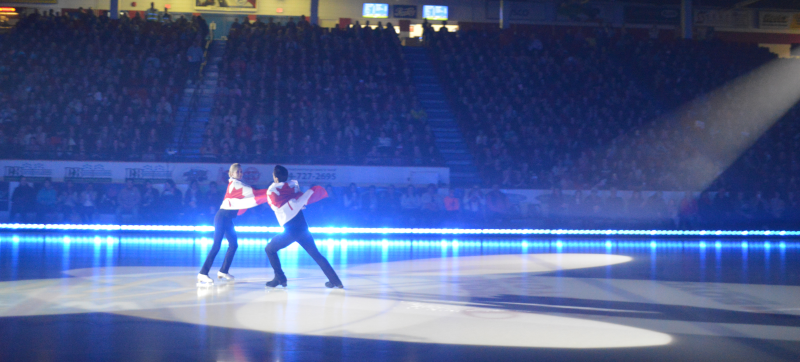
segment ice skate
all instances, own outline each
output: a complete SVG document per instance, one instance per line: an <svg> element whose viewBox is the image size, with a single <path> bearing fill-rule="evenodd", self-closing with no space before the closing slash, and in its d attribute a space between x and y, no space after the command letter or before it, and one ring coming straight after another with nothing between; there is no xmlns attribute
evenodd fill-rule
<svg viewBox="0 0 800 362"><path fill-rule="evenodd" d="M230 274L224 273L220 271L218 271L217 276L220 279L224 279L231 282L235 280L234 276Z"/></svg>
<svg viewBox="0 0 800 362"><path fill-rule="evenodd" d="M212 286L214 283L213 279L211 279L208 275L202 274L198 274L197 277L197 286Z"/></svg>
<svg viewBox="0 0 800 362"><path fill-rule="evenodd" d="M277 275L275 275L274 279L266 283L266 287L274 288L278 286L279 285L283 286L284 288L287 287L287 279L285 275L281 274Z"/></svg>

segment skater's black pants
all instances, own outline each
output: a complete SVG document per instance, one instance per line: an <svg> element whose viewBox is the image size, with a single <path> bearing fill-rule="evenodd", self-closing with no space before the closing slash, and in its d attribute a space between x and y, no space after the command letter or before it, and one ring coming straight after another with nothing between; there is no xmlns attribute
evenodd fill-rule
<svg viewBox="0 0 800 362"><path fill-rule="evenodd" d="M220 209L215 216L214 223L215 230L214 233L213 245L204 263L200 273L207 275L216 256L220 249L223 236L227 238L229 245L222 265L220 271L227 274L238 246L237 237L233 222L233 218L237 216L238 210L226 210Z"/></svg>
<svg viewBox="0 0 800 362"><path fill-rule="evenodd" d="M342 285L341 281L326 258L318 251L313 238L308 230L297 230L285 229L286 231L272 238L272 239L265 249L270 263L273 268L276 275L283 275L283 271L277 253L280 250L286 247L295 241L297 241L319 266L327 277L329 281L335 285Z"/></svg>

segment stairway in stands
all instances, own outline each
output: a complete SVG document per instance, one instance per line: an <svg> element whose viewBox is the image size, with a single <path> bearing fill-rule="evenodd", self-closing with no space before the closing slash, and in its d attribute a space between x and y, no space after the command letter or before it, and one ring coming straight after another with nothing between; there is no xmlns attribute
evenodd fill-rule
<svg viewBox="0 0 800 362"><path fill-rule="evenodd" d="M450 168L450 174L451 184L455 186L467 187L482 184L473 156L468 149L463 135L450 109L437 75L434 70L425 48L421 47L405 46L403 50L405 59L412 73L412 79L416 88L418 100L428 116L428 121L436 139L436 145L445 160L446 166Z"/></svg>
<svg viewBox="0 0 800 362"><path fill-rule="evenodd" d="M201 83L189 86L185 89L182 104L178 109L176 120L175 142L182 158L189 161L199 161L205 127L209 119L219 78L219 65L225 52L226 41L214 40L211 44L207 53L207 62L204 68Z"/></svg>

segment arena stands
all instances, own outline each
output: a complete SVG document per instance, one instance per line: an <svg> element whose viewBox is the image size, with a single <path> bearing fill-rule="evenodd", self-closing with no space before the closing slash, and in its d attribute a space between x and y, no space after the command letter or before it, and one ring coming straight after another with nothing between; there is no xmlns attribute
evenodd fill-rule
<svg viewBox="0 0 800 362"><path fill-rule="evenodd" d="M441 161L436 149L427 146L433 145L433 136L415 99L408 69L403 60L400 43L393 27L334 29L326 29L310 25L304 20L283 24L257 22L233 27L228 38L216 103L206 129L202 153L207 160L233 160L249 162L279 162L293 164L410 165L440 165Z"/></svg>
<svg viewBox="0 0 800 362"><path fill-rule="evenodd" d="M174 118L180 98L187 81L195 76L187 65L187 50L201 45L206 32L199 22L181 18L171 23L147 22L140 18L112 20L104 16L98 17L91 11L56 16L33 14L19 21L15 28L0 39L0 98L4 106L0 110L0 147L5 158L88 160L159 160L172 136Z"/></svg>
<svg viewBox="0 0 800 362"><path fill-rule="evenodd" d="M554 32L546 28L531 32L491 32L429 33L428 47L448 90L454 109L460 111L459 118L488 185L498 184L506 188L608 189L683 190L685 183L671 165L704 150L693 135L704 123L685 127L685 123L665 121L668 115L682 105L774 59L768 50L756 46L707 41L662 41L656 38L637 39L620 30L606 27ZM791 142L792 125L780 123L772 132L781 132L784 142ZM783 119L796 119L797 112L795 108ZM792 153L787 151L783 157L788 167ZM757 187L752 184L741 184L737 188Z"/></svg>
<svg viewBox="0 0 800 362"><path fill-rule="evenodd" d="M670 110L707 99L704 95L716 89L722 89L722 96L731 99L731 92L722 87L725 83L748 73L769 61L778 62L796 62L795 58L776 60L766 49L748 45L710 41L681 41L655 44L651 42L629 43L620 48L619 57L624 59L625 66L631 69L665 109ZM732 165L709 186L709 190L731 190L745 193L744 197L758 203L758 194L776 196L780 199L794 198L793 191L798 189L800 161L796 150L800 147L800 127L797 122L800 118L800 107L794 106ZM679 155L676 161L684 160L695 154L709 154L710 150L702 139L733 139L749 137L751 133L758 132L758 115L753 113L760 109L750 99L739 102L733 102L717 107L710 106L694 107L688 124L682 123L660 125L661 138L670 142L659 142L650 136L652 142L670 150L665 154ZM749 119L753 121L737 123L730 122L714 125L706 121L711 118ZM663 133L673 134L668 138L663 137ZM651 159L644 162L652 163L656 160ZM652 132L648 129L641 132Z"/></svg>
<svg viewBox="0 0 800 362"><path fill-rule="evenodd" d="M585 37L568 34L562 37L535 35L528 36L478 32L430 33L428 46L448 90L454 109L458 110L465 135L472 146L487 185L497 184L506 187L549 188L553 186L573 189L575 185L596 184L604 174L592 171L592 167L609 168L613 165L591 164L599 147L609 142L632 122L656 116L651 102L642 91L632 86L632 80L626 71L601 50L586 41Z"/></svg>
<svg viewBox="0 0 800 362"><path fill-rule="evenodd" d="M704 126L700 112L692 123L668 123L670 114L694 99L774 59L764 48L711 41L685 41L631 36L618 29L606 28L545 30L529 32L492 32L426 33L426 45L485 180L484 188L437 190L442 185L358 185L327 187L331 196L309 213L309 221L330 226L441 226L577 228L728 228L790 228L800 219L800 200L797 191L800 108L793 108L703 192L688 193L674 165L705 150L698 135L714 132L745 132L740 129L711 129ZM206 161L257 163L382 165L442 165L426 116L417 99L397 36L391 28L322 29L303 22L283 24L255 22L231 29L201 154ZM4 158L102 160L151 160L164 153L180 94L191 75L187 54L203 37L203 27L182 19L168 25L131 18L117 22L87 14L76 17L29 16L0 41L0 97L6 107L0 109L0 144ZM11 188L11 220L35 222L207 223L221 201L224 184L149 185L47 183ZM240 223L259 225L272 216L266 207L244 214ZM746 112L746 104L710 112ZM514 189L551 190L545 193L517 194Z"/></svg>

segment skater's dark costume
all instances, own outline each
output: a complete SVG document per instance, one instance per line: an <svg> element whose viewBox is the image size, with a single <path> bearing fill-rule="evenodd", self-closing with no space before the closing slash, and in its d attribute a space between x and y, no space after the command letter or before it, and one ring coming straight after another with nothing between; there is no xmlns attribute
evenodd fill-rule
<svg viewBox="0 0 800 362"><path fill-rule="evenodd" d="M200 274L208 275L210 269L214 260L220 249L223 236L226 236L229 245L222 265L219 271L227 275L238 246L238 238L234 227L233 220L237 215L239 210L231 210L219 209L215 216L214 223L215 230L214 233L213 245L201 269Z"/></svg>
<svg viewBox="0 0 800 362"><path fill-rule="evenodd" d="M294 242L298 242L315 261L320 267L329 280L324 286L331 288L344 288L341 281L327 260L320 254L310 233L302 209L307 205L318 201L327 197L327 192L323 187L315 186L305 192L301 192L297 180L287 181L288 171L283 166L277 165L273 174L274 182L267 191L268 202L275 214L278 221L284 228L284 232L274 237L265 249L269 260L274 270L275 278L267 283L267 287L275 287L279 285L286 286L287 280L281 266L277 252Z"/></svg>
<svg viewBox="0 0 800 362"><path fill-rule="evenodd" d="M225 197L219 210L215 216L214 225L215 229L213 246L209 252L201 270L200 274L207 275L216 256L220 249L223 236L227 238L229 245L220 272L227 274L238 246L238 241L233 222L234 218L243 213L248 209L266 202L266 190L255 190L248 185L235 178L230 178Z"/></svg>
<svg viewBox="0 0 800 362"><path fill-rule="evenodd" d="M276 277L280 276L285 285L285 277L277 252L294 242L297 241L319 266L327 277L330 283L334 286L341 286L342 282L339 278L326 258L318 251L313 238L310 233L302 211L284 225L284 232L272 238L265 250Z"/></svg>

